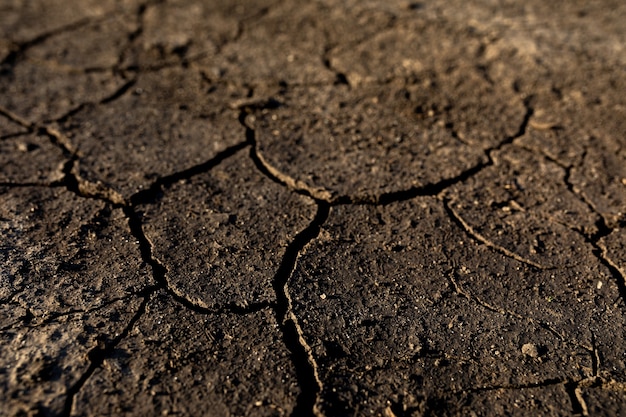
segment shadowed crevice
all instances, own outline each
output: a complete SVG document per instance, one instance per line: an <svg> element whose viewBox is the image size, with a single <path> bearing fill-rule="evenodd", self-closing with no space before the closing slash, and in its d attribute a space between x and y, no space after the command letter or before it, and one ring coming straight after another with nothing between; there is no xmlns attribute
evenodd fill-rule
<svg viewBox="0 0 626 417"><path fill-rule="evenodd" d="M587 416L589 415L587 406L581 393L579 386L579 382L572 381L564 384L565 391L570 399L572 407L572 415L578 415Z"/></svg>
<svg viewBox="0 0 626 417"><path fill-rule="evenodd" d="M317 189L310 187L306 184L282 173L267 162L259 152L257 148L256 133L254 129L247 124L246 118L251 110L264 108L271 109L283 105L279 102L270 98L270 100L254 101L242 104L238 119L245 130L246 143L250 145L250 157L256 167L261 173L274 182L293 191L298 194L311 198L319 202L329 202L333 199L331 193L322 189Z"/></svg>
<svg viewBox="0 0 626 417"><path fill-rule="evenodd" d="M319 202L317 212L309 226L298 234L287 248L284 255L280 266L273 280L273 286L276 296L275 314L283 335L283 340L291 355L300 389L300 393L293 411L292 416L320 416L321 412L318 407L319 395L322 389L322 382L319 377L316 362L308 345L293 309L293 305L289 290L288 282L292 275L299 255L306 245L318 236L322 226L328 218L330 207L327 203Z"/></svg>
<svg viewBox="0 0 626 417"><path fill-rule="evenodd" d="M462 172L458 175L453 177L444 179L438 182L405 190L381 194L375 203L386 205L394 202L405 201L420 196L437 196L447 189L459 183L462 183L479 173L486 168L494 165L493 153L512 143L518 138L526 134L526 131L534 110L531 104L533 97L529 96L524 99L524 105L526 109L524 116L517 131L512 135L506 138L495 146L489 148L484 151L488 159L486 162L482 162Z"/></svg>
<svg viewBox="0 0 626 417"><path fill-rule="evenodd" d="M436 196L448 188L456 184L463 182L482 171L485 168L493 164L490 162L485 162L474 166L462 172L458 175L454 177L445 179L435 183L425 185L420 187L416 187L406 190L384 193L377 198L377 201L367 202L365 203L387 205L395 202L406 201L419 196ZM339 204L345 203L343 201L336 202Z"/></svg>

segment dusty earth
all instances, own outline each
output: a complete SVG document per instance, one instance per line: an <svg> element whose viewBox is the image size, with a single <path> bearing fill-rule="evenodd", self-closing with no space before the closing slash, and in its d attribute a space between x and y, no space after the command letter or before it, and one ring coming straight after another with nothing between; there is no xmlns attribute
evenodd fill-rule
<svg viewBox="0 0 626 417"><path fill-rule="evenodd" d="M298 1L0 0L0 416L174 415L319 416L626 415L626 3L622 1L474 1L336 0Z"/></svg>

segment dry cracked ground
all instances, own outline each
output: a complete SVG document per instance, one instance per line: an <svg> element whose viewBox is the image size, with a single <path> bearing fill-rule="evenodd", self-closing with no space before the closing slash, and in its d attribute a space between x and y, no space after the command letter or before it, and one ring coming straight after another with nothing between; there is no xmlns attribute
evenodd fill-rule
<svg viewBox="0 0 626 417"><path fill-rule="evenodd" d="M173 415L301 416L626 415L626 4L622 1L545 1L263 0L163 1L137 0L1 0L0 13L0 416Z"/></svg>

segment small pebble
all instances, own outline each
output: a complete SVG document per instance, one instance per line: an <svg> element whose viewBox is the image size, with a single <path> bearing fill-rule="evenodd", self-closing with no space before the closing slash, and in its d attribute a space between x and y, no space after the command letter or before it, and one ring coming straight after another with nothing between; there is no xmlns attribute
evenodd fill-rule
<svg viewBox="0 0 626 417"><path fill-rule="evenodd" d="M538 349L536 345L532 343L527 343L522 346L521 350L524 355L534 358L538 357L539 355Z"/></svg>

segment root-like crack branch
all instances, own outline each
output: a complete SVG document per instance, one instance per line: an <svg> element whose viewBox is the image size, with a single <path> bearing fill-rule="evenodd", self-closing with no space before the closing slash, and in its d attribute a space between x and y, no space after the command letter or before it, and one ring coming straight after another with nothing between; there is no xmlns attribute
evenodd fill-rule
<svg viewBox="0 0 626 417"><path fill-rule="evenodd" d="M68 387L64 407L60 415L69 417L72 413L75 397L80 391L87 381L99 367L101 367L106 358L109 357L116 347L130 332L135 325L145 312L148 303L151 298L152 292L149 292L143 299L138 309L121 333L110 341L94 348L89 351L88 356L90 363L86 371L72 386Z"/></svg>

